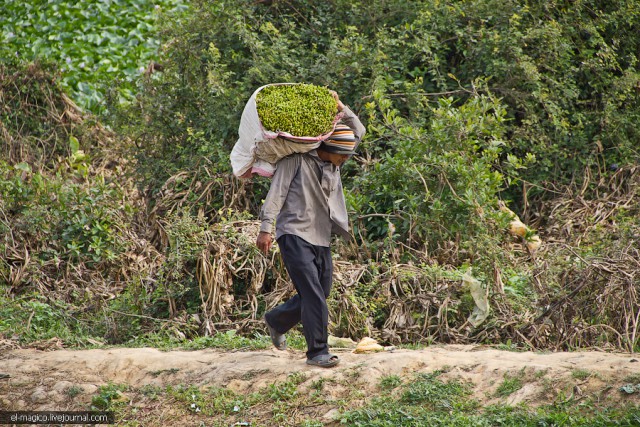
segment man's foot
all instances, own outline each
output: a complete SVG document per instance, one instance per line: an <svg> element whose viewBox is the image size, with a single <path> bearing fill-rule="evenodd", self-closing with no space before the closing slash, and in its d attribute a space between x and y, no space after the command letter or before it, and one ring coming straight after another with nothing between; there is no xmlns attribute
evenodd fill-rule
<svg viewBox="0 0 640 427"><path fill-rule="evenodd" d="M286 339L284 334L279 333L270 325L265 316L264 319L266 325L270 333L271 340L275 348L279 350L286 350Z"/></svg>
<svg viewBox="0 0 640 427"><path fill-rule="evenodd" d="M310 359L307 359L306 363L310 365L315 366L327 368L335 366L340 362L338 356L330 354L322 354Z"/></svg>

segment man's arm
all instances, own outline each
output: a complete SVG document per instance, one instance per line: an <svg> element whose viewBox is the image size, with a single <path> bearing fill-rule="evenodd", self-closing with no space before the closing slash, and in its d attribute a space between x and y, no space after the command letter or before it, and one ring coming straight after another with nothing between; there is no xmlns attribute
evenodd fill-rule
<svg viewBox="0 0 640 427"><path fill-rule="evenodd" d="M348 106L344 105L342 111L344 115L341 120L354 131L354 135L357 141L357 144L359 144L366 131L366 129L357 116Z"/></svg>
<svg viewBox="0 0 640 427"><path fill-rule="evenodd" d="M338 95L335 91L331 91L332 96L333 96L337 103L337 107L339 112L343 112L344 114L341 120L354 131L354 134L357 141L357 145L359 144L366 131L365 127L354 112L340 100Z"/></svg>
<svg viewBox="0 0 640 427"><path fill-rule="evenodd" d="M267 196L264 201L260 214L261 225L259 234L256 241L258 248L265 254L267 254L272 244L272 237L273 225L277 216L280 212L285 201L292 181L297 173L300 166L301 160L299 155L294 155L283 158L279 161Z"/></svg>

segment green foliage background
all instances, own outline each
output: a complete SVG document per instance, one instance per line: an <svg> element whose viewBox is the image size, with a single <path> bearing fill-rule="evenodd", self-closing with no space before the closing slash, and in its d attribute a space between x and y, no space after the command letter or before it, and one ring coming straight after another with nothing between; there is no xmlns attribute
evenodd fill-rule
<svg viewBox="0 0 640 427"><path fill-rule="evenodd" d="M156 36L156 22L163 13L171 14L185 8L181 0L110 0L106 1L90 0L67 1L63 0L37 0L33 1L5 0L0 7L0 62L45 60L57 63L62 73L61 81L79 105L96 112L103 108L105 94L116 80L120 83L116 97L125 102L134 96L135 83L152 60L156 60L160 41Z"/></svg>
<svg viewBox="0 0 640 427"><path fill-rule="evenodd" d="M552 303L576 297L593 304L600 285L588 269L591 258L633 255L619 241L638 238L637 207L627 203L612 216L617 230L615 239L596 226L572 242L576 248L550 251L542 264L525 251L513 251L514 239L505 231L510 219L499 207L502 201L550 238L569 226L543 212L570 214L574 207L553 211L544 207L566 189L580 188L583 200L617 193L611 184L634 172L639 159L637 122L640 117L639 38L631 36L640 25L640 4L631 0L595 1L460 0L456 1L342 0L204 1L156 3L173 13L156 17L151 1L67 2L55 0L44 3L4 2L0 15L2 74L1 134L4 142L0 181L4 259L0 266L6 298L44 291L74 274L83 285L94 275L117 291L112 299L108 290L82 295L65 294L69 302L88 301L100 294L100 306L81 322L105 321L95 332L113 342L131 341L150 331L184 338L204 333L197 278L201 249L230 236L217 228L254 218L270 182L258 179L242 183L232 178L229 160L244 104L256 88L274 82L312 83L332 89L357 112L368 129L358 157L344 166L343 177L357 245L338 244L339 258L364 267L358 290L341 289L344 298L331 300L332 309L353 314L335 327L345 334L356 335L408 324L413 330L387 339L454 341L461 338L496 343L508 335L529 346L518 327L527 324ZM452 285L471 267L499 310L482 331L449 331L450 324L462 328L474 304L469 295ZM230 280L238 305L229 318L238 322L266 308L266 295L249 295L250 277ZM634 329L618 319L613 301L605 313L578 310L581 327L606 324L618 331ZM49 87L70 90L73 98L99 115L76 127L64 98L53 97ZM41 68L24 65L35 58L47 58L57 69L42 77ZM142 76L139 69L156 57L163 68ZM277 269L266 274L265 289L277 289ZM609 341L607 333L588 333L584 342ZM29 248L30 269L20 270L23 246ZM592 280L594 291L576 285L571 276ZM176 330L164 327L163 319L183 316ZM560 326L551 339L566 347L568 340ZM106 124L115 134L105 140L96 121ZM144 265L134 272L120 268L125 261ZM56 279L45 283L37 275L44 270ZM432 305L416 295L437 295ZM58 113L53 116L39 107L46 104ZM252 264L259 258L247 249Z"/></svg>
<svg viewBox="0 0 640 427"><path fill-rule="evenodd" d="M428 213L414 207L418 201L409 199L425 184L414 167L405 168L400 179L387 180L394 163L410 159L422 165L422 178L429 180L424 167L437 174L438 167L423 159L425 154L446 153L448 167L459 169L451 180L454 190L468 189L481 207L501 190L506 200L520 200L520 179L537 184L566 183L581 177L586 167L605 174L610 166L632 165L638 159L636 121L639 112L638 93L637 38L627 36L640 20L638 6L634 1L609 1L606 6L590 1L565 2L487 1L350 2L337 0L320 4L302 1L280 2L191 2L192 9L181 24L165 32L166 43L163 54L169 69L148 85L137 107L150 118L137 130L144 140L146 164L172 159L164 169L168 175L193 163L201 156L220 160L218 169L228 171L226 155L235 141L237 125L243 104L257 86L278 81L308 82L327 86L337 91L362 117L370 131L361 150L371 162L351 168L352 181L348 180L357 213L397 214ZM385 188L384 195L372 195L357 186L366 180L372 188ZM377 237L383 234L380 224L372 220L367 229ZM458 126L455 146L447 118ZM468 188L469 180L489 188ZM482 166L474 163L477 152L482 154ZM201 134L203 138L189 141L189 134ZM437 214L437 204L428 211ZM472 156L466 161L457 156Z"/></svg>

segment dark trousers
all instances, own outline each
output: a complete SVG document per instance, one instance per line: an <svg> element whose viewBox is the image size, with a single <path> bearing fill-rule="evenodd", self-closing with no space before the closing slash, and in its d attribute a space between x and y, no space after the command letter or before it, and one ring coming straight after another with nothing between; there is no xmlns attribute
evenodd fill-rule
<svg viewBox="0 0 640 427"><path fill-rule="evenodd" d="M297 295L266 313L265 317L271 326L279 333L285 333L299 322L302 322L304 334L307 344L307 359L323 354L328 354L328 334L327 330L328 322L328 310L326 300L331 290L333 269L330 248L312 245L300 237L293 235L283 235L277 240L286 269L297 291Z"/></svg>

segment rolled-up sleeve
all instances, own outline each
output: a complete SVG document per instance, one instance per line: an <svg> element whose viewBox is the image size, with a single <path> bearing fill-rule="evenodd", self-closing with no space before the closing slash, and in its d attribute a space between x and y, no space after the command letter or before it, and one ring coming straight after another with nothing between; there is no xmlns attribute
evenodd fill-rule
<svg viewBox="0 0 640 427"><path fill-rule="evenodd" d="M288 194L291 183L299 169L301 160L299 156L295 155L284 158L278 162L276 171L275 171L269 191L264 201L259 218L261 221L260 232L272 233L274 223L276 218L280 212Z"/></svg>

